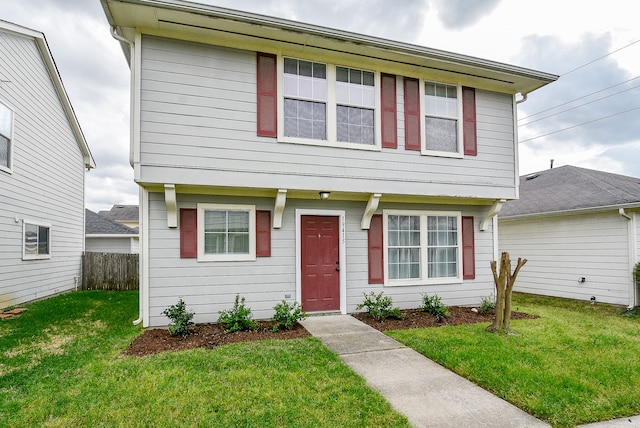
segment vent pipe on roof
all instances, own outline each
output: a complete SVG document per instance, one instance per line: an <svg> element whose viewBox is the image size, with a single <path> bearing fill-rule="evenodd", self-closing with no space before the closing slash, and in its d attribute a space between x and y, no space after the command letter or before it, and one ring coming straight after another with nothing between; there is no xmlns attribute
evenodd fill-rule
<svg viewBox="0 0 640 428"><path fill-rule="evenodd" d="M553 167L554 159L550 159L550 169L554 168Z"/></svg>

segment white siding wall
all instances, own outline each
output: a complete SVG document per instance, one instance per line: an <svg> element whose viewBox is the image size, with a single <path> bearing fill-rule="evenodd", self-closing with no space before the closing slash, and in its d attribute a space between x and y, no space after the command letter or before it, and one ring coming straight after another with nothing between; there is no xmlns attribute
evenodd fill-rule
<svg viewBox="0 0 640 428"><path fill-rule="evenodd" d="M129 237L115 238L93 238L87 237L85 241L85 252L96 252L119 253L132 253L132 242L133 238Z"/></svg>
<svg viewBox="0 0 640 428"><path fill-rule="evenodd" d="M0 49L2 56L0 63L0 100L14 109L13 174L0 172L0 309L73 288L81 273L81 255L84 244L84 176L83 159L49 75L33 40L0 31ZM22 261L22 219L51 225L51 259Z"/></svg>
<svg viewBox="0 0 640 428"><path fill-rule="evenodd" d="M628 221L615 212L606 213L547 217L545 218L501 221L499 225L499 250L509 252L512 260L522 257L528 259L528 263L521 270L515 284L514 290L530 293L586 300L590 300L591 296L595 296L597 301L625 305L629 304L629 264ZM584 283L577 282L580 277L587 279Z"/></svg>
<svg viewBox="0 0 640 428"><path fill-rule="evenodd" d="M404 150L404 139L402 79L397 78L398 98L399 149L385 149L381 152L280 143L273 138L256 137L256 53L144 36L143 40L141 90L141 164L140 181L151 183L193 184L249 187L280 188L313 189L326 188L328 178L332 182L329 190L502 198L515 196L514 142L512 96L477 90L477 103L478 155L458 159L441 157L423 156L418 152Z"/></svg>
<svg viewBox="0 0 640 428"><path fill-rule="evenodd" d="M440 295L448 305L478 305L482 296L489 296L494 290L489 264L492 257L492 231L481 232L477 229L480 218L486 208L446 206L395 205L381 204L380 210L394 208L434 210L462 210L464 215L474 215L476 224L476 279L457 284L425 286L389 287L368 284L367 247L367 231L359 228L366 202L287 200L282 229L271 229L272 255L248 262L199 262L195 259L179 259L179 229L168 229L164 198L162 194L150 193L149 228L149 288L150 326L166 325L168 321L161 313L165 308L183 298L189 309L195 311L195 322L215 322L219 311L231 308L236 292L246 298L246 303L252 310L255 318L270 318L273 313L273 306L290 294L288 301L296 301L296 254L295 209L346 210L346 244L347 312L355 312L355 306L363 301L363 293L371 291L383 291L394 299L394 304L404 308L418 308L423 293ZM195 208L198 203L221 203L256 204L256 209L273 210L274 199L220 197L188 195L178 195L178 208Z"/></svg>

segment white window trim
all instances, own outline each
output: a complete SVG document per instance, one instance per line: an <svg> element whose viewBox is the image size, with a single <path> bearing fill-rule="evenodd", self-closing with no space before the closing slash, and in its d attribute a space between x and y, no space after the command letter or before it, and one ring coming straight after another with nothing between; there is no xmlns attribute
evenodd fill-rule
<svg viewBox="0 0 640 428"><path fill-rule="evenodd" d="M462 96L462 86L459 82L458 84L442 82L428 79L419 79L420 99L420 117L421 146L421 154L423 155L440 157L457 158L461 159L464 158L463 145L463 119ZM425 101L425 82L434 82L457 87L458 106L457 107L458 112L457 123L457 152L449 152L443 151L427 150L426 145L426 129L425 125L426 111L424 103Z"/></svg>
<svg viewBox="0 0 640 428"><path fill-rule="evenodd" d="M11 111L12 115L11 128L11 135L9 140L8 155L8 166L6 167L0 164L0 171L2 171L11 174L13 173L13 154L15 127L15 109L13 108L4 101L0 100L0 104L7 108L7 109Z"/></svg>
<svg viewBox="0 0 640 428"><path fill-rule="evenodd" d="M369 145L337 141L337 110L336 87L336 66L341 66L349 68L358 68L345 65L332 63L326 63L327 97L326 104L327 110L326 114L327 126L326 132L327 140L321 140L311 139L296 137L285 137L284 132L284 55L278 55L277 62L277 73L278 77L277 94L277 116L278 142L285 143L310 145L326 147L333 147L371 151L382 151L381 136L381 113L380 72L368 69L364 71L372 71L374 74L375 96L374 119L375 130L374 145ZM314 62L319 61L299 56L289 55L285 57Z"/></svg>
<svg viewBox="0 0 640 428"><path fill-rule="evenodd" d="M201 203L197 205L197 212L198 254L197 261L252 261L256 260L256 210L254 205L213 204ZM204 244L205 240L204 215L205 211L217 211L245 211L249 213L249 253L245 254L205 254Z"/></svg>
<svg viewBox="0 0 640 428"><path fill-rule="evenodd" d="M43 260L51 258L52 248L52 228L51 224L35 221L24 219L22 223L22 260ZM49 229L48 244L49 254L38 254L34 255L30 254L26 254L25 245L25 234L27 225L30 225L40 227L45 227Z"/></svg>
<svg viewBox="0 0 640 428"><path fill-rule="evenodd" d="M462 270L462 213L459 211L430 211L408 210L383 210L383 222L384 264L384 286L404 286L427 285L450 284L459 283L463 283ZM388 215L409 215L421 217L420 226L420 242L421 254L420 267L421 277L408 279L390 279L388 275ZM449 216L457 218L457 261L457 277L433 278L428 278L428 268L427 221L423 221L423 217L430 216Z"/></svg>

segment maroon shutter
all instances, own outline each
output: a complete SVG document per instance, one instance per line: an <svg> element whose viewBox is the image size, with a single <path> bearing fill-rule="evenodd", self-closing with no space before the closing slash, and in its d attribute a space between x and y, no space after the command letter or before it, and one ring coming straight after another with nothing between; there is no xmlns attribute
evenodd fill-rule
<svg viewBox="0 0 640 428"><path fill-rule="evenodd" d="M420 130L420 98L419 83L418 79L406 78L405 76L404 81L404 96L405 136L405 149L421 151Z"/></svg>
<svg viewBox="0 0 640 428"><path fill-rule="evenodd" d="M475 88L463 87L462 90L463 114L463 128L464 154L467 155L476 156L477 154L476 117Z"/></svg>
<svg viewBox="0 0 640 428"><path fill-rule="evenodd" d="M256 257L271 257L271 211L265 210L256 210Z"/></svg>
<svg viewBox="0 0 640 428"><path fill-rule="evenodd" d="M180 258L197 258L197 210L190 208L180 208Z"/></svg>
<svg viewBox="0 0 640 428"><path fill-rule="evenodd" d="M396 93L396 79L395 75L383 74L381 76L381 95L382 117L381 121L382 137L382 147L395 149L397 146L397 116Z"/></svg>
<svg viewBox="0 0 640 428"><path fill-rule="evenodd" d="M463 268L463 279L475 279L475 260L474 237L474 217L470 216L462 216L462 244L463 252L462 250Z"/></svg>
<svg viewBox="0 0 640 428"><path fill-rule="evenodd" d="M370 226L368 233L368 274L369 284L384 284L384 257L383 234L383 215L373 215L371 219Z"/></svg>
<svg viewBox="0 0 640 428"><path fill-rule="evenodd" d="M261 53L257 53L257 135L267 137L277 137L277 59L276 55Z"/></svg>

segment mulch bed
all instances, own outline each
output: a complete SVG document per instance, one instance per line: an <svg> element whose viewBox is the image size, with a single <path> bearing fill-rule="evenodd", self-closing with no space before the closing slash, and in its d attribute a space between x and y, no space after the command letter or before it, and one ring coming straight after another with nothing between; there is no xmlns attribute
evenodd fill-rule
<svg viewBox="0 0 640 428"><path fill-rule="evenodd" d="M282 340L309 337L308 331L296 323L292 329L272 332L272 321L259 321L259 328L253 331L249 331L229 333L224 333L224 325L218 323L200 324L191 327L189 336L183 337L172 337L166 329L147 329L140 336L136 337L124 354L130 356L141 356L153 354L165 351L176 351L197 348L211 348L232 343L271 339ZM377 321L367 312L350 314L356 318L380 331L453 325L486 322L490 323L495 318L493 314L482 315L468 307L459 307L453 306L449 308L450 316L441 320L436 320L434 316L416 309L402 310L405 316L402 320L388 319L381 321ZM539 317L523 313L513 312L511 319L531 319Z"/></svg>

